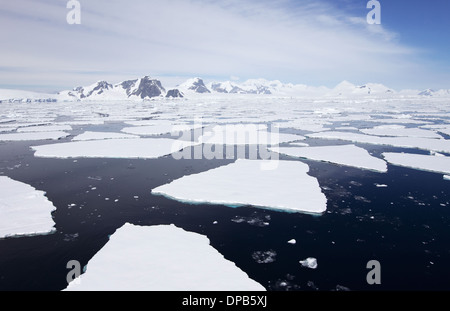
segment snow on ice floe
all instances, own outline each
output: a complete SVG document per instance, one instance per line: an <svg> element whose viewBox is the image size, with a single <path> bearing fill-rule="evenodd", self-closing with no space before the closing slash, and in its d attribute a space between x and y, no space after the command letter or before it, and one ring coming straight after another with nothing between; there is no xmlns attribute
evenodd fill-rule
<svg viewBox="0 0 450 311"><path fill-rule="evenodd" d="M67 131L71 131L72 127L69 125L44 125L40 126L39 125L35 126L21 127L16 131L21 133L38 132L48 132Z"/></svg>
<svg viewBox="0 0 450 311"><path fill-rule="evenodd" d="M114 139L104 140L82 141L64 143L47 145L35 146L31 147L35 152L35 157L52 158L145 158L149 159L162 157L178 151L190 146L195 145L191 142L163 138L159 139L155 138L138 138L136 139Z"/></svg>
<svg viewBox="0 0 450 311"><path fill-rule="evenodd" d="M382 125L369 129L361 129L360 132L370 135L381 136L404 137L414 137L431 138L442 139L442 136L432 131L424 129L416 128L406 128L400 125Z"/></svg>
<svg viewBox="0 0 450 311"><path fill-rule="evenodd" d="M396 153L382 153L383 157L391 164L410 168L427 171L445 174L450 174L450 157L441 156L423 155L416 154Z"/></svg>
<svg viewBox="0 0 450 311"><path fill-rule="evenodd" d="M183 177L168 184L153 189L152 193L166 196L173 199L194 204L219 204L233 206L239 206L250 205L255 207L294 212L300 212L320 214L326 211L327 200L320 187L317 179L308 175L309 168L306 164L296 161L254 160L239 159L234 163L201 173ZM262 169L269 166L273 169Z"/></svg>
<svg viewBox="0 0 450 311"><path fill-rule="evenodd" d="M95 132L87 131L82 134L78 135L72 139L74 140L72 141L83 141L94 140L115 139L139 138L138 136L134 135L126 134L122 133L106 132Z"/></svg>
<svg viewBox="0 0 450 311"><path fill-rule="evenodd" d="M56 140L67 137L69 134L65 132L55 131L57 132L40 132L14 133L0 134L0 141L25 141L46 140Z"/></svg>
<svg viewBox="0 0 450 311"><path fill-rule="evenodd" d="M323 132L305 135L308 137L314 138L350 141L360 143L379 145L385 145L404 148L413 148L427 150L450 153L450 140L425 138L419 137L382 137L363 134L347 132L330 131L328 132Z"/></svg>
<svg viewBox="0 0 450 311"><path fill-rule="evenodd" d="M199 140L199 142L206 144L223 145L276 145L281 143L292 142L301 140L305 140L305 137L299 135L274 132L267 131L267 125L261 124L239 124L235 125L230 124L226 125L219 125L215 126L210 130L205 130Z"/></svg>
<svg viewBox="0 0 450 311"><path fill-rule="evenodd" d="M232 262L227 260L215 249L211 246L208 237L195 233L186 231L173 225L165 225L142 227L126 223L111 236L109 242L88 262L86 272L69 284L66 290L71 291L209 291L265 291L264 287L252 279Z"/></svg>
<svg viewBox="0 0 450 311"><path fill-rule="evenodd" d="M193 125L183 124L159 124L157 125L140 126L134 127L127 127L122 130L122 132L130 134L139 135L143 135L150 136L155 135L172 134L176 135L182 132L188 131L203 127L202 125L197 125L191 124Z"/></svg>
<svg viewBox="0 0 450 311"><path fill-rule="evenodd" d="M51 202L44 196L45 193L37 190L31 186L21 182L16 181L5 176L0 176L0 238L15 236L47 234L53 232L55 224L50 213L56 209Z"/></svg>
<svg viewBox="0 0 450 311"><path fill-rule="evenodd" d="M348 166L380 172L387 172L387 166L384 160L371 156L365 149L352 145L344 145L340 146L331 146L309 147L300 147L298 148L294 147L268 148L271 151L290 156L302 158L306 158L317 161L322 161Z"/></svg>

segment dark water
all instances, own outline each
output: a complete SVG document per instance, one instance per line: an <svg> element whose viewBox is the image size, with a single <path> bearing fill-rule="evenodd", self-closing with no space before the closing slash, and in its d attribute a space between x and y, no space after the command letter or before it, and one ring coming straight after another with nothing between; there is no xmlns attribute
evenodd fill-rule
<svg viewBox="0 0 450 311"><path fill-rule="evenodd" d="M170 156L152 160L106 159L87 159L67 160L34 158L28 143L0 143L0 173L44 191L57 209L52 215L56 224L54 235L0 239L0 290L60 290L66 288L67 262L76 259L84 266L108 241L108 237L126 222L141 225L173 224L186 230L206 235L217 250L269 290L334 290L338 289L367 290L450 290L450 182L443 180L442 175L392 166L383 174L318 162L301 160L310 165L310 175L317 177L328 200L327 212L321 216L282 212L245 207L234 208L217 205L191 205L152 195L151 189L188 174L198 173L233 162L229 160L175 160ZM374 259L381 263L381 285L367 285L367 262ZM302 267L298 262L308 257L318 258L318 268L314 270ZM386 151L400 151L404 149L363 145L376 156ZM258 263L256 252L276 254L272 263ZM319 140L308 140L311 145L324 144ZM286 242L294 238L298 242L293 246ZM33 142L32 145L39 145L51 142ZM385 183L388 187L375 187ZM294 160L281 156L285 160Z"/></svg>

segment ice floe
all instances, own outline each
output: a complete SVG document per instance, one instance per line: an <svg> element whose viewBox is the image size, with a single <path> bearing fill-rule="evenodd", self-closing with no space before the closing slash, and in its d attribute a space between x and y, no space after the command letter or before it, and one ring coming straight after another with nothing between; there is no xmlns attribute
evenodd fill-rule
<svg viewBox="0 0 450 311"><path fill-rule="evenodd" d="M149 136L156 135L171 134L176 135L182 132L189 131L194 129L203 127L203 125L198 124L194 125L194 124L190 125L184 124L160 124L156 125L140 126L122 128L122 132L130 134L139 135L144 135Z"/></svg>
<svg viewBox="0 0 450 311"><path fill-rule="evenodd" d="M226 125L221 125L215 126L210 130L205 130L203 134L199 139L199 141L205 144L224 145L276 145L281 143L298 141L306 139L304 136L267 131L267 125L259 124L230 124Z"/></svg>
<svg viewBox="0 0 450 311"><path fill-rule="evenodd" d="M435 172L445 174L450 174L450 157L440 156L421 155L417 154L395 153L382 153L383 157L390 163L396 165L421 170Z"/></svg>
<svg viewBox="0 0 450 311"><path fill-rule="evenodd" d="M69 136L69 134L64 132L57 131L55 132L38 132L20 133L16 133L0 134L0 141L24 141L47 140L56 140Z"/></svg>
<svg viewBox="0 0 450 311"><path fill-rule="evenodd" d="M133 135L121 133L107 132L95 132L87 131L82 134L78 135L71 140L76 141L81 141L94 140L115 139L138 138L140 137Z"/></svg>
<svg viewBox="0 0 450 311"><path fill-rule="evenodd" d="M442 136L432 131L424 129L416 128L405 128L404 126L396 125L381 125L383 126L378 126L371 129L365 129L359 130L363 133L371 135L380 136L403 137L416 137L429 138L442 139Z"/></svg>
<svg viewBox="0 0 450 311"><path fill-rule="evenodd" d="M73 128L69 125L45 125L41 126L36 126L22 127L17 130L17 132L23 133L36 132L48 132L67 131L71 131L72 129Z"/></svg>
<svg viewBox="0 0 450 311"><path fill-rule="evenodd" d="M126 223L111 236L109 242L88 262L86 272L69 284L66 290L71 291L209 291L265 291L264 287L250 278L232 262L228 261L215 249L210 244L209 239L205 236L178 228L173 225L165 225L142 227Z"/></svg>
<svg viewBox="0 0 450 311"><path fill-rule="evenodd" d="M72 142L37 146L31 147L35 151L35 157L54 158L149 158L157 158L174 153L186 147L192 146L193 142L162 138L139 138L137 139L116 139Z"/></svg>
<svg viewBox="0 0 450 311"><path fill-rule="evenodd" d="M370 170L380 172L387 172L387 166L384 160L371 156L365 149L352 145L344 145L340 146L330 146L308 147L293 147L269 148L270 151L276 152L290 156L302 158L306 158L317 161L321 161Z"/></svg>
<svg viewBox="0 0 450 311"><path fill-rule="evenodd" d="M152 193L166 196L181 201L196 204L220 204L232 206L250 205L256 207L295 212L302 212L320 214L325 212L327 201L325 196L322 192L317 179L308 175L309 167L304 163L297 161L253 160L239 159L234 163L201 173L185 176L168 184L153 189ZM274 169L262 169L265 167L271 167Z"/></svg>
<svg viewBox="0 0 450 311"><path fill-rule="evenodd" d="M39 191L27 184L17 181L5 176L0 176L0 238L15 236L30 235L47 234L53 232L55 223L52 218L51 212L55 210L54 206L44 195L44 191Z"/></svg>
<svg viewBox="0 0 450 311"><path fill-rule="evenodd" d="M425 138L419 137L382 137L363 134L347 132L330 131L328 132L323 132L311 134L307 134L306 136L312 138L350 141L358 143L362 143L378 145L386 145L405 148L415 148L419 149L450 153L450 140Z"/></svg>

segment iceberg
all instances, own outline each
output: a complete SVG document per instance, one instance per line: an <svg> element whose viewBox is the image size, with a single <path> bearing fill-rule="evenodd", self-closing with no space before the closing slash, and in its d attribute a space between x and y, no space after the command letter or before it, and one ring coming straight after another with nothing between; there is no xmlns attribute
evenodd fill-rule
<svg viewBox="0 0 450 311"><path fill-rule="evenodd" d="M441 173L445 175L450 174L450 157L441 156L421 155L417 154L395 153L382 153L383 157L390 163L394 165L432 172Z"/></svg>
<svg viewBox="0 0 450 311"><path fill-rule="evenodd" d="M109 242L88 262L86 272L70 283L66 289L68 291L266 291L263 286L250 278L232 262L227 260L215 249L211 246L208 237L195 233L186 231L173 225L164 225L143 227L126 223L111 236Z"/></svg>
<svg viewBox="0 0 450 311"><path fill-rule="evenodd" d="M249 205L254 207L293 212L302 212L316 214L323 214L326 210L327 200L320 187L316 178L308 175L309 167L304 163L297 161L257 160L239 159L234 163L201 173L185 176L170 183L151 190L153 194L162 195L179 201L197 204L220 204L230 206L242 206ZM262 169L265 167L272 167L273 169Z"/></svg>
<svg viewBox="0 0 450 311"><path fill-rule="evenodd" d="M317 259L312 257L310 257L302 261L299 261L302 266L305 267L312 269L316 269L318 266Z"/></svg>
<svg viewBox="0 0 450 311"><path fill-rule="evenodd" d="M4 238L14 236L35 235L46 234L53 232L55 224L50 213L56 209L53 205L44 195L45 193L37 190L30 185L17 181L5 176L0 176L0 238Z"/></svg>
<svg viewBox="0 0 450 311"><path fill-rule="evenodd" d="M378 172L387 172L387 166L385 161L372 156L364 149L353 145L345 145L341 146L331 146L309 147L293 147L273 148L269 148L270 151L294 157L311 159L311 160L328 162L336 164L370 170Z"/></svg>
<svg viewBox="0 0 450 311"><path fill-rule="evenodd" d="M150 159L157 158L168 155L193 145L195 143L185 141L162 138L138 138L136 139L114 139L104 140L82 141L36 146L31 147L35 152L35 157L52 158L133 158Z"/></svg>

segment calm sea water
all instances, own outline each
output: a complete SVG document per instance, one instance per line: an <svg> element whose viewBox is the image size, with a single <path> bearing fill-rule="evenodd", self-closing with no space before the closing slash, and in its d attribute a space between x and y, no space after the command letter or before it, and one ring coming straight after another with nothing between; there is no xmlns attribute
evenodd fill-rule
<svg viewBox="0 0 450 311"><path fill-rule="evenodd" d="M188 174L198 173L233 162L229 160L175 160L170 156L152 160L108 159L36 159L28 146L45 144L50 142L0 143L0 173L44 191L57 208L53 215L56 231L51 235L0 239L0 290L61 290L66 287L67 261L78 260L84 266L108 241L108 237L126 222L141 225L173 224L186 230L206 235L217 250L269 290L450 290L450 182L443 180L442 175L393 166L383 174L318 162L301 160L310 165L310 175L317 177L328 200L327 212L321 216L291 213L245 207L234 208L217 205L189 205L151 194L151 189ZM371 260L378 260L381 265L381 285L368 285L366 263ZM363 145L376 156L386 151L404 151L404 149ZM318 269L303 268L298 262L308 257L318 258ZM308 139L311 145L344 143ZM263 264L264 254L272 256L273 261ZM298 242L293 246L286 242L294 238ZM294 160L283 156L283 160Z"/></svg>

